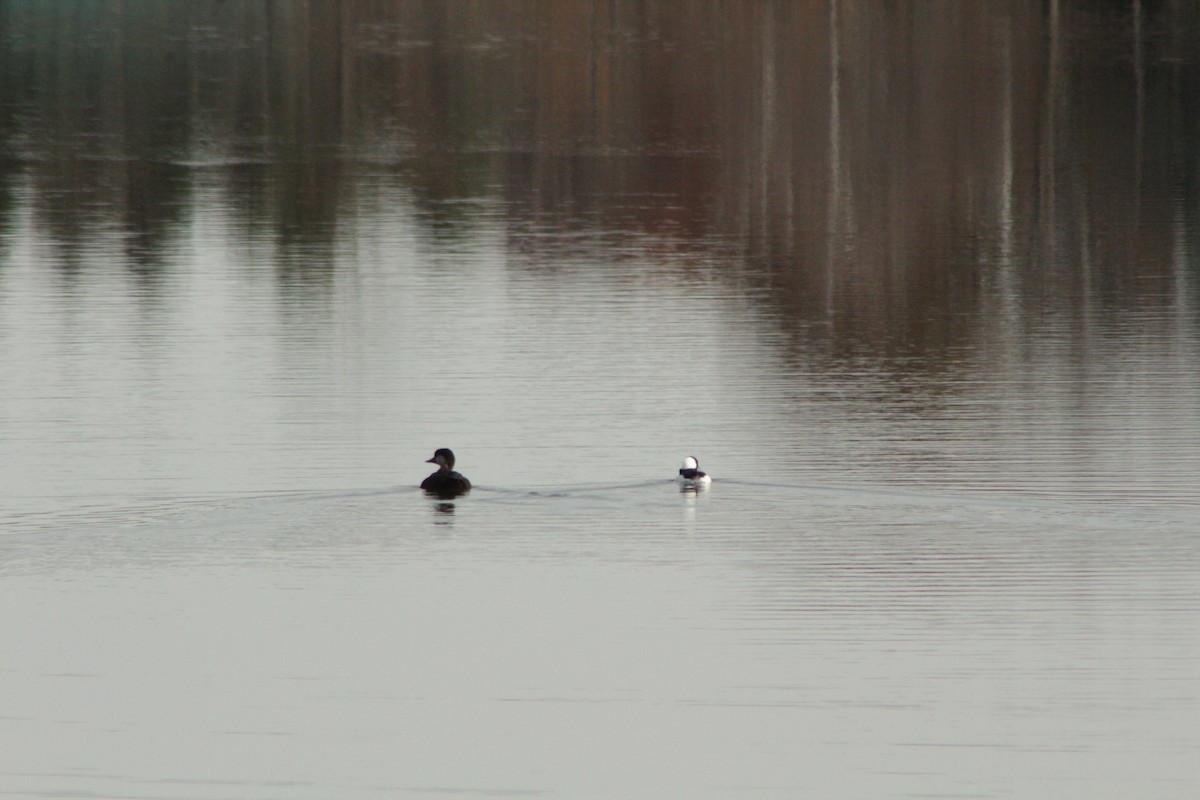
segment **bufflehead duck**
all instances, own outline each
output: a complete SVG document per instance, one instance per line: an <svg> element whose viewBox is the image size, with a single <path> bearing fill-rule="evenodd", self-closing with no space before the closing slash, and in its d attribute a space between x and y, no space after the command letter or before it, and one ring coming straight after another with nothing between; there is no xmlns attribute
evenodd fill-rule
<svg viewBox="0 0 1200 800"><path fill-rule="evenodd" d="M420 489L444 499L452 498L465 493L471 489L471 483L465 476L453 470L455 459L453 452L447 448L436 449L434 456L425 462L439 465L439 470L430 475L421 483Z"/></svg>
<svg viewBox="0 0 1200 800"><path fill-rule="evenodd" d="M693 456L689 456L684 459L678 475L677 479L684 487L705 485L711 482L711 477L707 474L699 469L699 464L697 459Z"/></svg>

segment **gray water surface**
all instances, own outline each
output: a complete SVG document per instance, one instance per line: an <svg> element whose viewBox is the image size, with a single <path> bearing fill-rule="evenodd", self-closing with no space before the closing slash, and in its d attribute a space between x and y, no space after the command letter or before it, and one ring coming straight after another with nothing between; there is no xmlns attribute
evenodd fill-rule
<svg viewBox="0 0 1200 800"><path fill-rule="evenodd" d="M364 4L161 3L145 8L7 2L0 10L0 660L0 795L55 798L712 797L1194 798L1200 786L1200 170L1198 19L1178 7L918 4L662 3ZM475 490L449 503L419 492L433 449L450 446ZM682 492L671 478L689 453L715 477L706 491Z"/></svg>

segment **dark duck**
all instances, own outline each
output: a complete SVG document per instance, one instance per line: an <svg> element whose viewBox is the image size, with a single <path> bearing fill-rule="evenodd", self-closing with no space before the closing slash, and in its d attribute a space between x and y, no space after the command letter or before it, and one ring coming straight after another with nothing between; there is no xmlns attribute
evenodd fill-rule
<svg viewBox="0 0 1200 800"><path fill-rule="evenodd" d="M424 479L420 486L422 490L443 499L453 498L466 493L471 489L471 483L465 476L453 470L455 459L453 452L447 448L436 449L434 456L426 462L438 465L439 469Z"/></svg>

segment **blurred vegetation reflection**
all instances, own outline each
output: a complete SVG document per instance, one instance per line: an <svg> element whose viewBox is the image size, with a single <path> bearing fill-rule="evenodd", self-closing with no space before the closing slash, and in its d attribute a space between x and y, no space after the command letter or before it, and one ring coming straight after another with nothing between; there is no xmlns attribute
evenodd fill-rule
<svg viewBox="0 0 1200 800"><path fill-rule="evenodd" d="M499 226L514 268L549 269L577 241L619 258L625 241L646 239L673 256L674 270L702 262L753 290L787 326L821 325L842 331L838 347L949 349L992 320L1185 306L1194 320L1200 129L1200 3L1015 1L1006 3L722 2L599 0L278 3L270 2L14 2L0 4L0 223L7 252L19 228L33 233L66 276L84 270L95 247L115 248L151 288L199 205L219 207L249 246L271 248L283 284L319 293L337 269L365 207L373 207L370 225L393 216L449 246L477 225ZM379 209L397 195L405 205Z"/></svg>

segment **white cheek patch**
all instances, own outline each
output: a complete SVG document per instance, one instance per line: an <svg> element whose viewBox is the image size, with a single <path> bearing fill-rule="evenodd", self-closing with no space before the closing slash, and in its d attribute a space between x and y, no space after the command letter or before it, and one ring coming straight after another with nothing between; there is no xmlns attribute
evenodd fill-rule
<svg viewBox="0 0 1200 800"><path fill-rule="evenodd" d="M682 465L682 469L698 469L698 461L693 457L689 456L684 459Z"/></svg>

